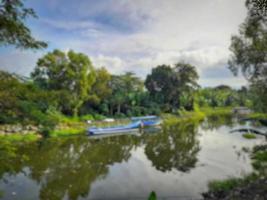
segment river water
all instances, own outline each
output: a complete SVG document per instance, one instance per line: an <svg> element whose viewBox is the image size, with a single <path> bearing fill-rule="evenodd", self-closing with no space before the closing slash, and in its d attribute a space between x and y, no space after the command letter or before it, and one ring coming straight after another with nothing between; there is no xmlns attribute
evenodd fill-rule
<svg viewBox="0 0 267 200"><path fill-rule="evenodd" d="M251 161L247 150L258 144L266 143L265 138L260 136L250 140L243 138L241 133L228 133L231 129L238 125L235 119L229 117L211 117L200 123L188 123L169 125L164 125L162 129L139 134L117 136L102 138L92 138L85 136L76 136L46 139L28 144L11 144L7 142L0 141L0 199L29 200L41 199L46 200L69 199L73 200L84 199L100 200L105 199L147 199L151 191L155 191L159 199L202 199L201 193L206 192L208 183L213 180L220 180L232 177L239 177L252 172Z"/></svg>

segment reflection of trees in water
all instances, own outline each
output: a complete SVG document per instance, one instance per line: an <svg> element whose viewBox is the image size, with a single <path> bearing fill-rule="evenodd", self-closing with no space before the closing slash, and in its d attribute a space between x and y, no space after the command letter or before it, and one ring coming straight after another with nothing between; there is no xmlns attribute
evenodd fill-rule
<svg viewBox="0 0 267 200"><path fill-rule="evenodd" d="M191 168L195 167L197 160L197 154L200 149L199 142L196 137L198 124L193 124L187 123L189 124L179 124L171 126L164 126L162 132L146 138L145 144L146 142L145 152L147 156L152 162L153 166L157 169L164 172L169 170L176 169L180 171L185 172L189 171Z"/></svg>
<svg viewBox="0 0 267 200"><path fill-rule="evenodd" d="M201 124L201 128L204 130L212 130L217 129L221 127L226 125L230 127L233 127L234 121L232 115L214 115L207 117L203 123Z"/></svg>
<svg viewBox="0 0 267 200"><path fill-rule="evenodd" d="M123 136L121 137L109 138L98 140L89 140L85 137L81 137L65 139L54 139L42 142L42 144L34 143L30 145L19 146L15 153L14 157L9 156L10 161L5 168L0 168L2 172L11 172L12 167L12 166L16 166L17 170L13 172L22 172L25 167L30 168L29 178L35 180L40 186L40 199L61 199L66 196L70 199L78 199L79 196L86 197L90 191L91 184L96 180L108 174L108 165L111 165L116 162L126 161L129 159L131 150L135 144L134 137ZM25 159L20 160L23 162L18 162L23 154ZM2 151L0 155L0 156L6 152Z"/></svg>

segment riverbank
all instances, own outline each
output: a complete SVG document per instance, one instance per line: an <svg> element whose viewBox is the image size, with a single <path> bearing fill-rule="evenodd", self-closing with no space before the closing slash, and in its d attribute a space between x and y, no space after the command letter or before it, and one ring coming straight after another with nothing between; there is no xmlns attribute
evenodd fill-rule
<svg viewBox="0 0 267 200"><path fill-rule="evenodd" d="M233 178L225 180L219 181L213 181L209 183L209 191L203 194L204 200L231 200L229 199L242 200L244 199L249 200L263 200L267 199L267 144L263 145L255 146L250 154L253 161L252 164L254 171L253 173L248 175L243 178Z"/></svg>
<svg viewBox="0 0 267 200"><path fill-rule="evenodd" d="M89 126L104 127L125 124L131 120L127 119L117 119L113 122L105 122L101 120L105 118L104 116L97 116L96 118L92 118L92 116L82 116L78 118L71 117L59 116L59 122L57 126L46 135L49 137L58 137L74 135L85 134L86 130ZM160 115L164 122L169 125L175 123L194 122L198 122L203 120L207 117L211 116L215 116L232 115L232 107L220 107L214 108L206 107L204 108L195 108L195 111L191 111L179 110L176 114L164 113ZM42 137L43 137L39 130L34 127L34 132L32 126L25 126L27 127L26 131L30 127L29 132L23 131L21 133L17 131L12 133L8 132L8 133L3 132L1 135L1 139L13 140L14 141L20 141L18 140L26 141L30 138L30 141L35 139L37 140ZM9 129L4 130L14 130L9 127ZM86 122L89 120L90 124ZM19 127L16 124L15 127ZM29 133L30 137L29 136L26 137Z"/></svg>

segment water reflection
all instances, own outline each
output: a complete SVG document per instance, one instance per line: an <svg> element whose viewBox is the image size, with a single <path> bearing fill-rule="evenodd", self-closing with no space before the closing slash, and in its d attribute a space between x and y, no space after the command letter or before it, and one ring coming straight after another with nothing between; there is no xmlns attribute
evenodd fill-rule
<svg viewBox="0 0 267 200"><path fill-rule="evenodd" d="M205 119L203 123L201 124L201 128L204 130L213 130L218 129L223 126L227 126L231 128L237 123L237 118L234 118L230 115L224 115L220 116L216 115L212 115Z"/></svg>
<svg viewBox="0 0 267 200"><path fill-rule="evenodd" d="M1 144L2 149L0 155L7 161L5 165L1 165L1 177L5 173L5 179L9 179L14 174L25 171L26 168L31 170L27 175L30 179L35 180L40 186L39 199L63 199L67 194L67 198L75 200L79 197L86 197L90 191L91 184L97 179L104 178L108 173L108 166L118 162L118 163L129 160L130 152L135 143L133 137L121 136L123 137L112 138L108 138L100 140L89 140L84 137L79 137L68 139L55 139L46 141L42 143L34 143L30 145L23 145L14 147L9 144ZM3 159L1 159L2 164Z"/></svg>
<svg viewBox="0 0 267 200"><path fill-rule="evenodd" d="M51 199L55 200L60 199L87 199L91 196L95 197L104 196L98 192L105 191L109 194L114 193L114 198L120 195L127 199L127 195L148 196L149 192L154 189L162 195L179 195L183 194L198 198L198 193L204 189L208 179L228 175L231 171L236 174L241 166L245 169L250 163L234 156L236 149L229 148L233 145L239 144L238 149L252 141L245 140L237 135L227 133L231 126L236 123L227 116L222 118L214 117L209 118L200 125L196 123L175 124L170 126L164 125L161 130L155 130L147 132L140 136L134 135L127 135L97 139L90 139L86 136L55 138L27 144L19 144L15 145L6 141L0 141L0 191L4 191L3 199ZM115 193L114 189L123 188L123 195L120 190ZM197 163L206 164L202 167L197 167ZM111 177L117 177L115 181L110 181ZM222 157L229 161L221 161ZM15 190L17 196L13 195ZM129 181L124 179L128 177Z"/></svg>
<svg viewBox="0 0 267 200"><path fill-rule="evenodd" d="M196 137L197 131L197 124L190 123L188 124L179 124L171 126L164 126L162 132L152 137L147 137L146 142L145 152L149 160L151 160L156 169L164 172L169 171L176 169L180 171L185 172L189 171L190 169L194 167L197 161L197 154L200 149L199 143Z"/></svg>

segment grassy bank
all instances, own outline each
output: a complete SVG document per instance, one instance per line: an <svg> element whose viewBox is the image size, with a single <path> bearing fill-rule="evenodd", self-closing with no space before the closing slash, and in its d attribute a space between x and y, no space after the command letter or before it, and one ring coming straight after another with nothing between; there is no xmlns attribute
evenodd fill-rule
<svg viewBox="0 0 267 200"><path fill-rule="evenodd" d="M53 130L49 132L48 136L53 137L65 136L72 135L84 134L89 126L101 127L105 127L124 124L129 123L130 119L118 119L111 123L100 121L106 117L99 115L89 115L77 117L69 117L61 115L56 116L59 122L58 126ZM232 108L228 107L224 107L212 108L208 107L202 108L195 107L195 111L189 111L181 110L174 114L167 113L161 114L161 118L165 121L163 122L169 124L191 122L198 122L202 120L206 117L214 115L230 115L232 112ZM33 138L39 138L38 134L23 135L19 134L13 134L9 136L0 136L3 138L8 138L8 140L19 141L19 140L24 141L30 141L35 139ZM87 119L88 120L92 121L91 125L86 123Z"/></svg>
<svg viewBox="0 0 267 200"><path fill-rule="evenodd" d="M19 133L15 133L15 134L6 135L2 135L0 136L0 140L3 140L11 142L30 142L35 141L41 138L41 135L35 133L27 134L23 135Z"/></svg>
<svg viewBox="0 0 267 200"><path fill-rule="evenodd" d="M230 178L226 180L216 180L209 183L208 188L209 186L209 191L202 195L207 199L225 199L223 198L232 199L240 199L241 195L243 195L238 192L243 191L240 193L251 195L260 195L257 193L263 194L267 194L267 189L266 185L262 188L262 182L267 182L267 144L263 145L259 145L254 147L251 153L252 165L254 169L253 173L250 174L242 178ZM257 189L257 192L253 191Z"/></svg>
<svg viewBox="0 0 267 200"><path fill-rule="evenodd" d="M161 115L161 116L165 123L170 124L176 123L193 122L198 122L204 120L205 117L207 117L215 115L220 116L231 115L232 113L232 108L230 107L218 107L216 108L207 107L203 108L195 108L195 111L191 111L179 110L177 114L173 114L165 113Z"/></svg>

